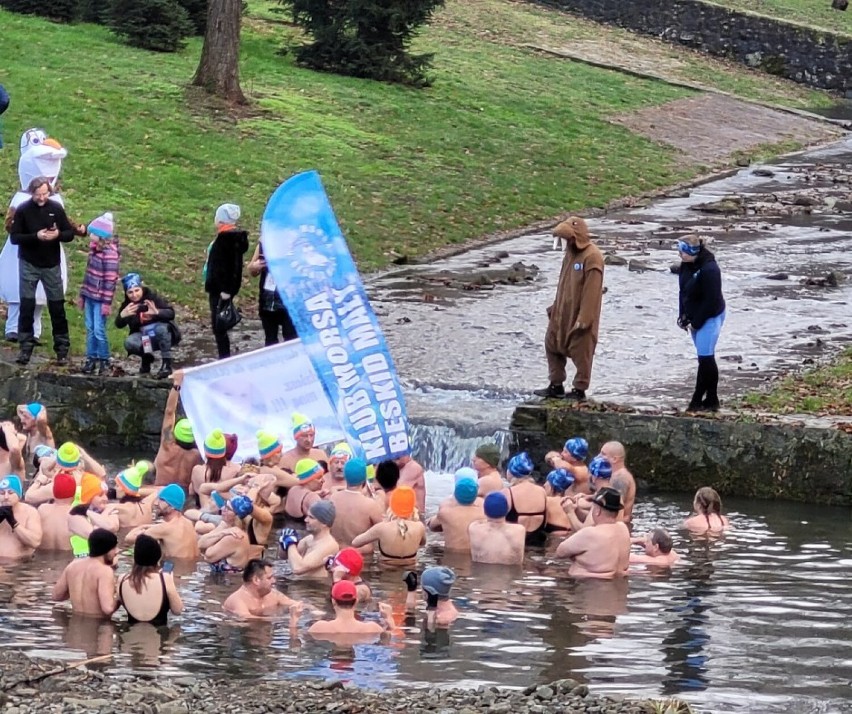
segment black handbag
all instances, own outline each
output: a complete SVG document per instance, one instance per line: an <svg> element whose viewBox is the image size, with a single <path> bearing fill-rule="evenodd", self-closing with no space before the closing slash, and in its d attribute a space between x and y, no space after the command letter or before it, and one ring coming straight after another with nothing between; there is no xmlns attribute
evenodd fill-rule
<svg viewBox="0 0 852 714"><path fill-rule="evenodd" d="M241 321L242 317L240 310L234 304L232 299L220 300L217 309L215 323L215 331L221 333L229 331Z"/></svg>

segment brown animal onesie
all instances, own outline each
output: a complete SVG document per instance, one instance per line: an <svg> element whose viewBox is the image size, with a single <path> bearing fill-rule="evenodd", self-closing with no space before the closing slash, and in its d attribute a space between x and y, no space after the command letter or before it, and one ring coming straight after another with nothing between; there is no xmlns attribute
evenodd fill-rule
<svg viewBox="0 0 852 714"><path fill-rule="evenodd" d="M585 391L589 386L594 352L597 344L602 297L604 262L600 251L590 240L587 225L582 218L572 217L558 225L554 231L554 236L564 239L567 243L554 303L548 310L549 322L545 338L545 347L551 384L560 385L566 380L566 362L569 357L577 370L572 384L575 389Z"/></svg>

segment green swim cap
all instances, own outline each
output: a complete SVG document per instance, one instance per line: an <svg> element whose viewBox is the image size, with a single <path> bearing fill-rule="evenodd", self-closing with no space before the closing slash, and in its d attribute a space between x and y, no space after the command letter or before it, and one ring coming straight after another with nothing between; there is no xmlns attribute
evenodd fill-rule
<svg viewBox="0 0 852 714"><path fill-rule="evenodd" d="M76 467L81 459L80 449L72 442L66 442L60 446L57 452L56 457L57 462L60 467L66 469L71 469Z"/></svg>
<svg viewBox="0 0 852 714"><path fill-rule="evenodd" d="M173 433L176 440L185 444L193 444L195 440L191 423L188 419L184 418L178 421L174 426Z"/></svg>

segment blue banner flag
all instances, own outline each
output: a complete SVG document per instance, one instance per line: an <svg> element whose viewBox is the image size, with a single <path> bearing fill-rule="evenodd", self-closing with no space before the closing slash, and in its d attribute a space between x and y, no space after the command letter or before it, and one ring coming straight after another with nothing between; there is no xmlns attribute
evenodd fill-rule
<svg viewBox="0 0 852 714"><path fill-rule="evenodd" d="M409 428L402 391L383 335L317 172L300 173L286 181L272 194L264 213L261 230L261 242L268 269L341 425L356 452L370 464L410 453Z"/></svg>

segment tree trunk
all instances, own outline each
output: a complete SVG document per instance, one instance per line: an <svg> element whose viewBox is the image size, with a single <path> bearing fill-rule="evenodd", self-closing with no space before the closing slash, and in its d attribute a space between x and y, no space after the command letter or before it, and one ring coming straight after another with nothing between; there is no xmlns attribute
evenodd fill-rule
<svg viewBox="0 0 852 714"><path fill-rule="evenodd" d="M191 84L204 88L207 91L232 103L241 104L247 103L239 84L240 29L242 10L242 0L209 0L207 26L200 61Z"/></svg>

